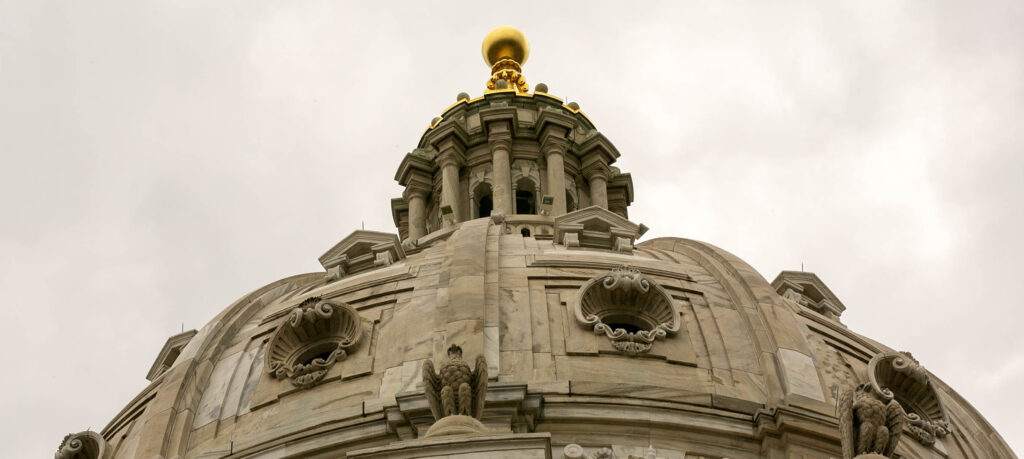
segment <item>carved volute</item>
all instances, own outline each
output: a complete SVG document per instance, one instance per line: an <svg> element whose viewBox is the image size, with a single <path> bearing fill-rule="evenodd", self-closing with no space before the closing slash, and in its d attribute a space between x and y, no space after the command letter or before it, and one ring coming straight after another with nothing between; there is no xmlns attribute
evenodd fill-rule
<svg viewBox="0 0 1024 459"><path fill-rule="evenodd" d="M98 433L91 431L84 431L78 433L66 435L55 454L55 459L102 459L107 457L105 440Z"/></svg>
<svg viewBox="0 0 1024 459"><path fill-rule="evenodd" d="M584 326L592 326L595 333L603 334L612 341L613 346L624 353L633 356L649 351L655 340L677 332L680 327L680 318L667 292L652 279L635 268L623 266L590 280L581 287L574 309L576 320Z"/></svg>
<svg viewBox="0 0 1024 459"><path fill-rule="evenodd" d="M949 421L940 397L932 385L927 371L909 353L891 352L876 355L868 364L868 379L874 391L885 400L897 400L907 413L907 425L910 435L923 445L933 445L937 438L945 436L949 430Z"/></svg>
<svg viewBox="0 0 1024 459"><path fill-rule="evenodd" d="M346 357L349 350L357 345L362 334L362 323L358 313L348 305L340 302L322 300L318 297L313 297L304 301L291 312L272 338L265 358L267 371L274 377L281 379L287 378L297 387L309 387L319 382L333 365Z"/></svg>

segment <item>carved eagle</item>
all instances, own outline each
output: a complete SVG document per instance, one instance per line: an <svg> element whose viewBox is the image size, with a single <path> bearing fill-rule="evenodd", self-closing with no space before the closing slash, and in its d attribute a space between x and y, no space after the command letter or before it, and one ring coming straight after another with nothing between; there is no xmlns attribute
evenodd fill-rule
<svg viewBox="0 0 1024 459"><path fill-rule="evenodd" d="M447 350L448 360L441 368L439 373L435 373L433 362L428 359L423 366L423 380L426 397L435 420L454 415L465 415L480 419L483 411L488 379L486 359L481 355L476 358L474 369L470 370L469 366L462 360L462 348L454 344Z"/></svg>
<svg viewBox="0 0 1024 459"><path fill-rule="evenodd" d="M844 392L839 400L838 413L840 435L844 459L851 459L860 454L873 453L892 457L900 439L904 426L906 415L899 403L894 400L884 403L869 384L861 384L854 390Z"/></svg>

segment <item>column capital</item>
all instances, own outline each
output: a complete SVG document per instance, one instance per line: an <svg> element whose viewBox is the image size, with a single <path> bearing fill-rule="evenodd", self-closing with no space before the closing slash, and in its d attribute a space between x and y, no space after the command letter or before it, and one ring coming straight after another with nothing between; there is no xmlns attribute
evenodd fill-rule
<svg viewBox="0 0 1024 459"><path fill-rule="evenodd" d="M425 200L431 191L431 188L420 184L410 184L405 189L402 194L403 199L407 202L411 201L412 198L418 197Z"/></svg>
<svg viewBox="0 0 1024 459"><path fill-rule="evenodd" d="M438 154L434 160L442 168L449 164L453 164L457 167L461 166L465 160L465 147L460 140L453 136L448 136L435 144Z"/></svg>
<svg viewBox="0 0 1024 459"><path fill-rule="evenodd" d="M488 141L496 140L511 139L512 135L511 124L508 120L498 120L494 121L490 121L486 123Z"/></svg>
<svg viewBox="0 0 1024 459"><path fill-rule="evenodd" d="M547 124L541 131L539 136L542 152L548 155L548 151L557 148L556 152L564 154L567 150L569 146L569 141L567 137L569 130L562 126L554 124Z"/></svg>
<svg viewBox="0 0 1024 459"><path fill-rule="evenodd" d="M611 169L604 160L599 159L585 164L582 168L581 172L588 181L592 181L596 177L602 178L606 181L610 180L612 174Z"/></svg>
<svg viewBox="0 0 1024 459"><path fill-rule="evenodd" d="M512 141L512 134L510 130L506 129L493 130L489 129L488 134L487 141L492 152L496 150L503 149L511 153ZM496 124L495 122L490 124Z"/></svg>
<svg viewBox="0 0 1024 459"><path fill-rule="evenodd" d="M430 159L434 152L427 150L419 150L419 149L405 155L395 175L395 179L401 186L406 186L412 181L422 181L425 176L428 184L436 168Z"/></svg>
<svg viewBox="0 0 1024 459"><path fill-rule="evenodd" d="M457 167L461 167L465 160L463 152L450 149L441 152L435 159L435 161L439 167L444 168L450 165Z"/></svg>
<svg viewBox="0 0 1024 459"><path fill-rule="evenodd" d="M542 135L541 142L541 151L545 157L555 154L564 155L568 150L570 144L569 140L562 136L554 135Z"/></svg>

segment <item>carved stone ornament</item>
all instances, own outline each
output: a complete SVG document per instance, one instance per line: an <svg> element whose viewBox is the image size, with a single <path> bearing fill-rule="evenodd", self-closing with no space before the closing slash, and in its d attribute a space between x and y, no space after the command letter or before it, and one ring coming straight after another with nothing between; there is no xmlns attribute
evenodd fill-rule
<svg viewBox="0 0 1024 459"><path fill-rule="evenodd" d="M78 433L66 435L55 453L55 459L101 459L106 457L106 442L98 433L91 431L84 431Z"/></svg>
<svg viewBox="0 0 1024 459"><path fill-rule="evenodd" d="M948 418L941 400L931 383L927 372L911 354L898 352L880 353L872 358L868 365L868 380L873 390L884 400L896 400L906 409L907 429L912 437L920 443L927 446L934 444L937 438L947 435L949 431Z"/></svg>
<svg viewBox="0 0 1024 459"><path fill-rule="evenodd" d="M593 453L589 454L585 452L584 448L577 444L568 444L563 449L563 458L566 459L658 459L657 451L653 446L649 446L645 451L643 456L638 456L630 454L626 456L616 456L611 448L605 447L596 449Z"/></svg>
<svg viewBox="0 0 1024 459"><path fill-rule="evenodd" d="M680 318L668 293L652 279L633 267L623 266L592 279L582 286L574 307L575 318L584 326L592 326L595 333L605 335L616 349L630 356L635 356L650 350L655 340L677 332L680 327Z"/></svg>
<svg viewBox="0 0 1024 459"><path fill-rule="evenodd" d="M285 321L278 329L271 340L266 357L266 367L271 376L280 379L288 378L295 387L306 388L319 383L334 364L347 356L347 352L357 345L362 334L362 321L357 312L345 303L321 300L321 297L311 297L300 304L290 312Z"/></svg>
<svg viewBox="0 0 1024 459"><path fill-rule="evenodd" d="M904 429L905 414L900 404L891 398L886 400L875 391L870 384L861 384L854 390L844 392L839 399L838 412L840 436L844 459L852 459L856 457L876 457L880 455L891 459Z"/></svg>
<svg viewBox="0 0 1024 459"><path fill-rule="evenodd" d="M487 430L479 421L483 413L488 381L487 362L482 355L476 358L473 370L462 360L462 350L460 346L452 344L447 351L448 361L442 365L439 372L435 372L432 360L427 360L423 366L423 379L425 395L436 422L428 432L426 436L475 433L483 432Z"/></svg>

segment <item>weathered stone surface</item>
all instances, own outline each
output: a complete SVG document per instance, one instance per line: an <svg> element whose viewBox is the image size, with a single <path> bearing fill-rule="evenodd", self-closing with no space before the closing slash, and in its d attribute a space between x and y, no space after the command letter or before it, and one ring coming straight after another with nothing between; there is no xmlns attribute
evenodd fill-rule
<svg viewBox="0 0 1024 459"><path fill-rule="evenodd" d="M977 411L916 361L848 329L838 321L846 306L812 273L783 272L772 284L739 257L710 244L676 237L639 241L646 228L626 218L633 196L632 177L613 166L620 153L579 109L545 92L529 94L512 85L476 98L463 98L440 114L401 163L396 179L406 190L391 206L399 235L358 230L321 257L325 271L280 279L237 300L195 333L171 338L150 370L151 383L99 433L110 459L172 457L465 457L552 458L564 453L607 458L822 458L842 455L837 407L842 394L864 382L884 398L908 400L907 433L894 453L904 457L1014 457L1011 451ZM361 331L348 337L358 342L313 385L297 385L269 376L266 360L292 309L315 296L351 306ZM423 438L435 422L423 381L424 366L439 367L450 344L459 344L467 357L483 356L489 396L479 417L488 434ZM299 338L282 347L278 360L312 365L322 355ZM298 337L320 336L322 323L312 320ZM496 72L515 69L507 61ZM480 434L476 426L459 432Z"/></svg>

